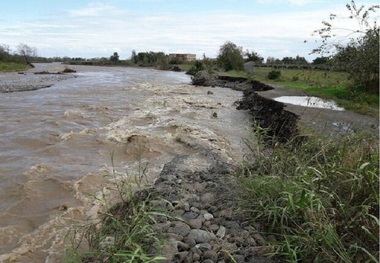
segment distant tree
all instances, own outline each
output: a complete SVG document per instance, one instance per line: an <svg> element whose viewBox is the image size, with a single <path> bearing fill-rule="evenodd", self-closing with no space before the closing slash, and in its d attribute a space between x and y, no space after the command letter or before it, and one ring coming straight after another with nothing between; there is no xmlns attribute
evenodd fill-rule
<svg viewBox="0 0 380 263"><path fill-rule="evenodd" d="M168 58L165 54L164 52L159 52L155 54L155 67L162 70L166 70L170 68Z"/></svg>
<svg viewBox="0 0 380 263"><path fill-rule="evenodd" d="M119 60L119 56L117 52L114 52L112 56L110 57L110 61L114 62L118 62Z"/></svg>
<svg viewBox="0 0 380 263"><path fill-rule="evenodd" d="M308 64L307 60L303 57L301 57L298 55L297 54L296 58L290 57L284 57L281 62L285 64L296 65Z"/></svg>
<svg viewBox="0 0 380 263"><path fill-rule="evenodd" d="M30 65L32 65L31 62L32 58L37 57L37 48L26 45L28 44L20 43L17 47L18 54L22 57L23 57L26 63Z"/></svg>
<svg viewBox="0 0 380 263"><path fill-rule="evenodd" d="M243 64L244 64L242 47L239 47L235 44L229 41L228 41L220 47L219 52L217 59L218 65L227 71L232 70L242 70L243 68Z"/></svg>
<svg viewBox="0 0 380 263"><path fill-rule="evenodd" d="M131 56L131 60L133 63L137 63L138 61L138 57L135 50L132 50Z"/></svg>
<svg viewBox="0 0 380 263"><path fill-rule="evenodd" d="M350 15L345 19L357 21L357 27L353 28L342 28L335 24L338 16L334 14L330 14L329 21L322 21L324 27L313 32L320 35L322 41L321 45L311 53L317 53L325 56L327 55L346 69L350 74L354 82L354 88L371 93L379 93L379 29L376 19L370 20L370 14L376 12L380 5L374 5L367 8L363 5L357 7L354 0L352 0L349 4L345 5Z"/></svg>
<svg viewBox="0 0 380 263"><path fill-rule="evenodd" d="M252 61L258 64L261 64L263 62L264 58L260 56L257 52L253 51L249 51L248 48L244 54L245 58L244 61L247 62Z"/></svg>
<svg viewBox="0 0 380 263"><path fill-rule="evenodd" d="M1 49L5 52L9 54L11 54L11 49L9 45L7 44L3 44L0 46L0 50Z"/></svg>
<svg viewBox="0 0 380 263"><path fill-rule="evenodd" d="M330 58L329 57L325 57L321 56L323 57L318 57L313 60L312 64L317 65L324 65L330 62Z"/></svg>

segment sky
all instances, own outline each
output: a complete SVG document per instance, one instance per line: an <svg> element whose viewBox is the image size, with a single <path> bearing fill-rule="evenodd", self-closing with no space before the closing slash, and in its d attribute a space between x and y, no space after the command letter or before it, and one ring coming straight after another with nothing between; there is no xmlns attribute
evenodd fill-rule
<svg viewBox="0 0 380 263"><path fill-rule="evenodd" d="M322 27L322 20L328 20L330 13L344 13L346 9L345 4L351 0L106 0L11 0L0 0L0 44L6 44L15 52L18 44L23 43L38 49L38 55L48 57L80 57L84 58L109 57L116 51L122 59L130 58L132 50L139 52L152 51L170 53L195 53L199 59L204 55L215 59L221 46L227 41L231 41L245 50L254 51L266 59L268 56L276 58L302 56L310 61L317 56L308 54L318 46L318 36L312 36L313 31ZM375 0L368 0L364 2L356 1L357 5L364 4L368 6L380 3Z"/></svg>

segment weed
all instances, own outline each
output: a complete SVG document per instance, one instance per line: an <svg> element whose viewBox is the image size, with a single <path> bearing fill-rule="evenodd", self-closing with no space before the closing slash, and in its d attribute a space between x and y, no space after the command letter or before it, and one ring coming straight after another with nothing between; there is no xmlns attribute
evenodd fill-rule
<svg viewBox="0 0 380 263"><path fill-rule="evenodd" d="M316 138L312 137L305 140L294 139L286 144L276 144L270 148L254 150L253 157L242 169L240 178L242 189L239 193L240 207L252 220L260 223L266 232L273 234L277 237L277 242L273 244L275 251L272 255L281 258L289 262L378 262L379 252L379 167L378 160L379 156L378 143L370 138L359 135L350 136L345 135L337 139Z"/></svg>

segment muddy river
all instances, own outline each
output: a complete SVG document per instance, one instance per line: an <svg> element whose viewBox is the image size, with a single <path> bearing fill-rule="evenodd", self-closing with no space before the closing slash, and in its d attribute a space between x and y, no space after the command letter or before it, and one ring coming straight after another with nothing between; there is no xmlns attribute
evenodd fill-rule
<svg viewBox="0 0 380 263"><path fill-rule="evenodd" d="M182 73L146 69L73 66L76 71L75 78L63 80L48 88L26 92L0 93L0 262L63 262L64 250L68 245L64 238L68 230L80 221L95 217L98 209L102 209L95 197L104 194L114 176L126 176L138 172L139 164L148 164L147 179L151 183L157 178L164 164L177 155L196 155L197 147L204 147L218 154L227 162L234 164L244 157L244 144L241 139L249 136L249 117L245 111L237 111L234 102L242 96L241 92L220 88L195 87L190 85L190 77ZM39 64L36 69L47 69L49 65ZM29 71L23 78L33 77ZM113 168L120 172L112 175ZM113 166L110 160L113 155Z"/></svg>

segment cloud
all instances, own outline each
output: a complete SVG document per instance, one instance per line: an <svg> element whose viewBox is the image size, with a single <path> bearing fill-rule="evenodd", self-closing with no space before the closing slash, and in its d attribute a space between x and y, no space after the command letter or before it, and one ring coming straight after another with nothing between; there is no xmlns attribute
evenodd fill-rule
<svg viewBox="0 0 380 263"><path fill-rule="evenodd" d="M257 0L256 2L260 4L290 4L294 5L301 6L312 4L320 3L324 0Z"/></svg>
<svg viewBox="0 0 380 263"><path fill-rule="evenodd" d="M258 51L261 55L278 57L287 56L291 53L305 55L312 49L303 44L303 40L310 38L313 30L320 27L321 17L326 17L328 13L313 11L282 14L270 14L250 15L224 11L212 11L200 13L170 14L155 14L139 15L125 9L121 10L113 6L100 4L92 4L84 8L69 11L64 15L47 20L30 23L17 23L7 27L0 27L0 32L5 42L15 47L20 41L37 47L41 55L50 56L70 56L93 57L110 56L115 50L124 58L129 57L133 49L137 51L163 51L167 53L177 52L196 53L199 57L204 53L210 57L216 57L219 48L225 41L229 40L246 49Z"/></svg>
<svg viewBox="0 0 380 263"><path fill-rule="evenodd" d="M109 16L122 13L121 11L113 6L100 3L91 3L86 7L81 9L75 10L69 10L68 13L73 17L92 17Z"/></svg>

